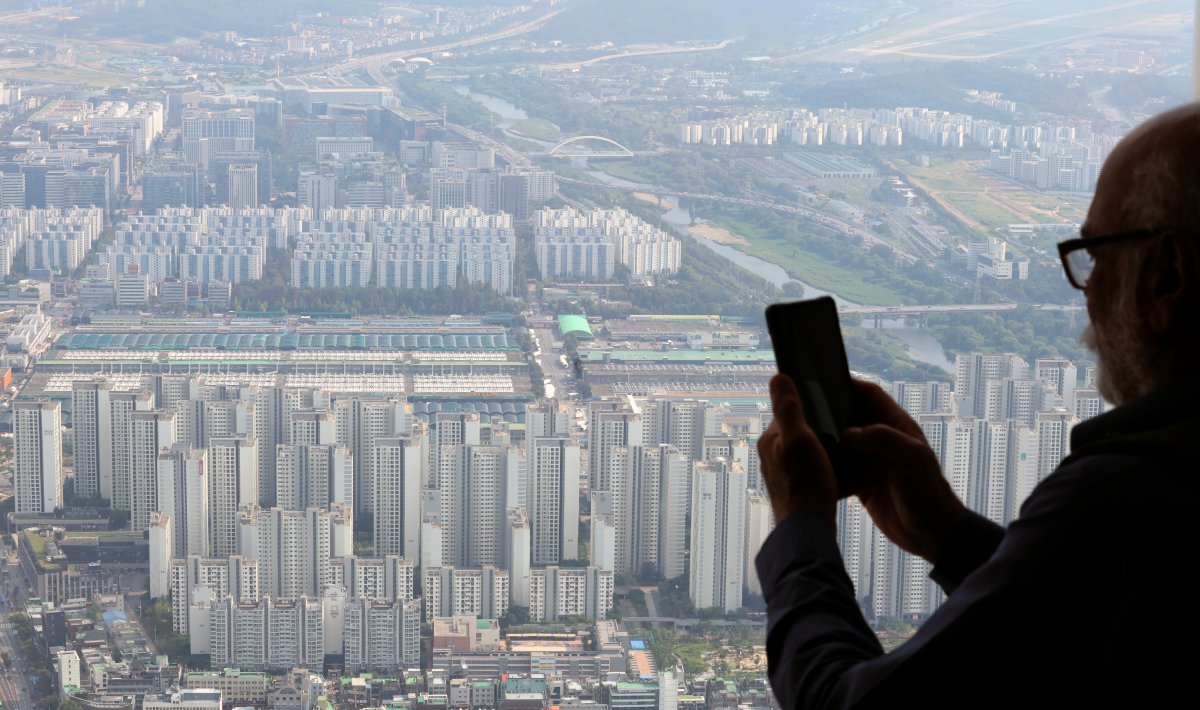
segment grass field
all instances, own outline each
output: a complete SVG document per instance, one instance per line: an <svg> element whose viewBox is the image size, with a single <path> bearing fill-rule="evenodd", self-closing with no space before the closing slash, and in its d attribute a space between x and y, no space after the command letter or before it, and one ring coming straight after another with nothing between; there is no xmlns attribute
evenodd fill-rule
<svg viewBox="0 0 1200 710"><path fill-rule="evenodd" d="M590 167L617 178L649 184L657 184L657 177L651 172L643 170L639 164L633 161L624 159L592 159L588 161Z"/></svg>
<svg viewBox="0 0 1200 710"><path fill-rule="evenodd" d="M1045 194L987 172L982 161L936 159L930 167L923 167L901 160L891 161L894 166L927 191L930 196L961 217L968 224L989 232L1016 223L1069 223L1083 221L1090 199L1084 196Z"/></svg>
<svg viewBox="0 0 1200 710"><path fill-rule="evenodd" d="M55 65L42 64L40 65L16 66L9 68L0 67L0 71L10 78L34 82L42 82L66 84L79 84L98 87L120 85L129 81L129 77L114 73L99 71L84 67L67 67Z"/></svg>
<svg viewBox="0 0 1200 710"><path fill-rule="evenodd" d="M792 276L819 289L830 291L848 300L861 303L884 305L900 304L904 301L899 294L884 286L868 281L851 269L846 268L803 250L800 245L793 244L730 217L718 211L705 210L711 222L746 240L747 244L738 248L748 253L781 266Z"/></svg>
<svg viewBox="0 0 1200 710"><path fill-rule="evenodd" d="M556 141L560 139L561 134L557 126L545 120L536 118L527 118L518 121L508 129L514 133L529 138L546 141Z"/></svg>
<svg viewBox="0 0 1200 710"><path fill-rule="evenodd" d="M702 210L704 216L713 226L727 230L737 239L745 240L737 249L782 267L793 277L820 289L832 292L848 300L867 304L890 305L903 303L903 299L898 293L884 286L868 281L854 271L806 251L799 245L788 242L779 236L765 232L761 228L738 219L709 203ZM618 160L592 161L592 167L615 177L635 182L657 184L656 176L644 170L635 162Z"/></svg>

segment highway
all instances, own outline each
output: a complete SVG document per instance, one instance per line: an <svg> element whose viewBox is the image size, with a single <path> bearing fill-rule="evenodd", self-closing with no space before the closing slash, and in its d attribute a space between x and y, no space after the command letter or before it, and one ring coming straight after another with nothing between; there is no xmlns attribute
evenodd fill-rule
<svg viewBox="0 0 1200 710"><path fill-rule="evenodd" d="M656 56L673 54L703 52L722 49L733 43L734 39L725 39L712 45L698 46L670 47L657 49L639 50L629 50L617 53L600 56L575 62L541 65L543 70L577 71L584 66L588 66L602 62L630 58Z"/></svg>
<svg viewBox="0 0 1200 710"><path fill-rule="evenodd" d="M446 128L459 134L468 140L493 149L496 155L514 167L531 167L535 164L525 155L505 144L480 132L458 124L446 124Z"/></svg>
<svg viewBox="0 0 1200 710"><path fill-rule="evenodd" d="M559 8L527 21L496 31L449 42L369 55L345 61L327 68L323 73L328 74L342 74L365 70L374 81L381 85L386 85L383 68L395 61L481 44L512 38L540 28L545 22L564 11L564 8Z"/></svg>

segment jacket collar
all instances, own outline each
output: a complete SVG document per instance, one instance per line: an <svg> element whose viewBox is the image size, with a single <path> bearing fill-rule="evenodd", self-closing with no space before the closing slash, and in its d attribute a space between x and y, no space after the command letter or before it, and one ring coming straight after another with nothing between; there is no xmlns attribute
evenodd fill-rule
<svg viewBox="0 0 1200 710"><path fill-rule="evenodd" d="M1072 450L1115 436L1135 434L1162 428L1186 419L1196 418L1198 412L1196 404L1200 397L1200 379L1167 386L1074 426L1071 436Z"/></svg>

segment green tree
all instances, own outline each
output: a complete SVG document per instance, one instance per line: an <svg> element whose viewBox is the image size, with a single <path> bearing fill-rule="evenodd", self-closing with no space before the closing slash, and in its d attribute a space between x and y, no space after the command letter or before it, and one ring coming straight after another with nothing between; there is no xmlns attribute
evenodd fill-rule
<svg viewBox="0 0 1200 710"><path fill-rule="evenodd" d="M500 624L503 629L507 630L514 627L530 624L529 609L526 607L512 605L504 616L500 620Z"/></svg>

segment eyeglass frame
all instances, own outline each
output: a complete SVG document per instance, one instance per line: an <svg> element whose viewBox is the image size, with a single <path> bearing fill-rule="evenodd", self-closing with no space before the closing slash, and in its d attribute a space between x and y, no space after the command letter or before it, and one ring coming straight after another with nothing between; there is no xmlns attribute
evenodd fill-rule
<svg viewBox="0 0 1200 710"><path fill-rule="evenodd" d="M1104 246L1119 243L1158 236L1170 230L1164 226L1159 228L1136 230L1106 235L1092 236L1083 236L1063 241L1057 244L1058 250L1064 271L1070 284L1078 290L1086 290L1086 280L1083 285L1079 283L1069 263L1070 254L1080 249Z"/></svg>

